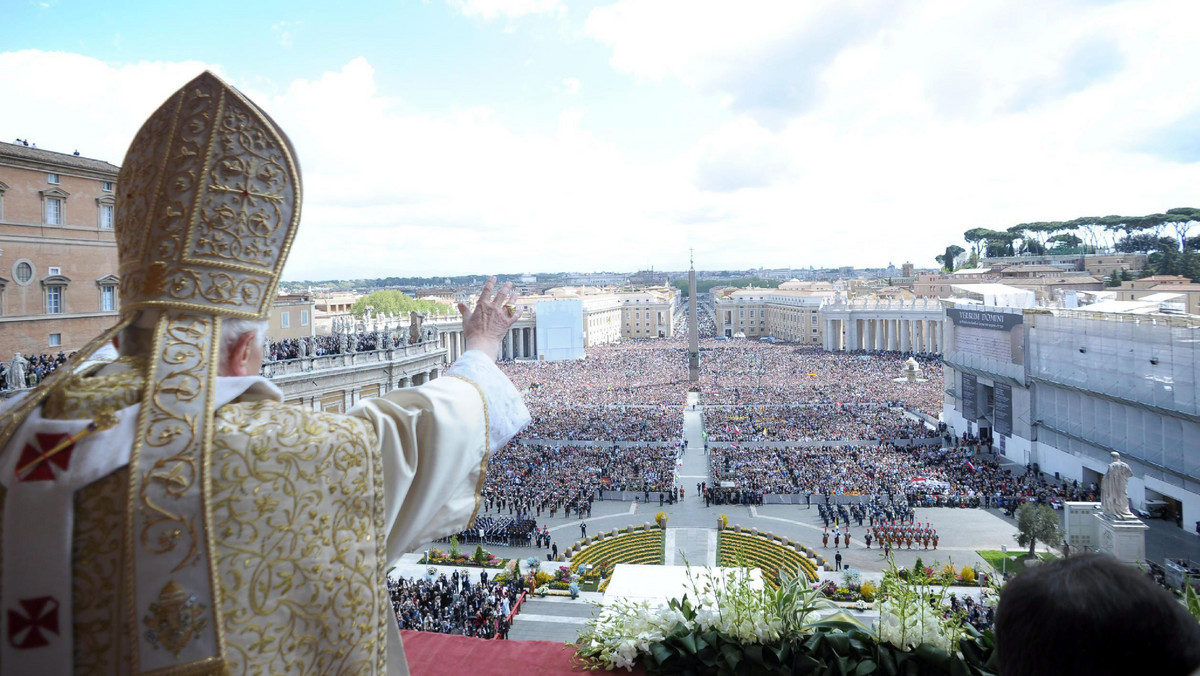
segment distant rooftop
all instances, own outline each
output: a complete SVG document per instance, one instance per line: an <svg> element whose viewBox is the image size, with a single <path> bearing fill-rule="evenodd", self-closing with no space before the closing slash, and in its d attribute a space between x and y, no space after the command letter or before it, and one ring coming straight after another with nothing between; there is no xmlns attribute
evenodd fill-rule
<svg viewBox="0 0 1200 676"><path fill-rule="evenodd" d="M115 173L119 171L119 167L108 162L72 154L56 152L25 145L0 142L0 158L5 157L35 162L48 163L105 173Z"/></svg>

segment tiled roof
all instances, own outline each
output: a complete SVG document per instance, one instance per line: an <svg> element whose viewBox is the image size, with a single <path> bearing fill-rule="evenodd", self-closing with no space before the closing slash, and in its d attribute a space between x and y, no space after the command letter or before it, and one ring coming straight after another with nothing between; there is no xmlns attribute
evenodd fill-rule
<svg viewBox="0 0 1200 676"><path fill-rule="evenodd" d="M12 158L76 168L90 171L106 173L116 173L120 168L105 161L88 158L71 154L61 153L22 145L0 142L0 158Z"/></svg>

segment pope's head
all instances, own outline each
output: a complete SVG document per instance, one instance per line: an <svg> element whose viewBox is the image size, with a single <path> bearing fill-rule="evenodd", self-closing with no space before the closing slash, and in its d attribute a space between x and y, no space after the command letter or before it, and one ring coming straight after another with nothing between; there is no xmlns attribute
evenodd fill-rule
<svg viewBox="0 0 1200 676"><path fill-rule="evenodd" d="M221 323L220 350L218 360L218 376L247 376L258 375L261 371L268 326L267 321L231 318L223 318ZM114 342L121 356L132 356L147 357L152 344L153 328L158 318L158 313L152 310L142 311L134 324L122 330Z"/></svg>

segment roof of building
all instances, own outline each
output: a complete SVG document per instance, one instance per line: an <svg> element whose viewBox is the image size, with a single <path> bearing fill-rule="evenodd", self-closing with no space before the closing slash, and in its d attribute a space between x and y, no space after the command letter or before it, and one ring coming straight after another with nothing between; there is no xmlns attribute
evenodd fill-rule
<svg viewBox="0 0 1200 676"><path fill-rule="evenodd" d="M1017 264L1004 267L1001 271L1001 274L1013 272L1040 272L1059 273L1063 272L1066 268L1059 266L1051 265L1029 264L1025 265Z"/></svg>
<svg viewBox="0 0 1200 676"><path fill-rule="evenodd" d="M1173 283L1169 284L1159 284L1149 288L1151 290L1187 291L1200 291L1200 284L1194 283Z"/></svg>
<svg viewBox="0 0 1200 676"><path fill-rule="evenodd" d="M1130 301L1110 300L1079 307L1079 309L1091 312L1096 312L1130 314L1162 314L1162 301L1152 301L1144 299Z"/></svg>
<svg viewBox="0 0 1200 676"><path fill-rule="evenodd" d="M965 268L954 271L952 274L956 276L977 275L984 275L992 272L992 267L987 267L985 268Z"/></svg>
<svg viewBox="0 0 1200 676"><path fill-rule="evenodd" d="M0 142L0 158L6 157L34 162L47 163L87 170L108 173L114 173L119 171L119 167L108 162L76 155L51 151L22 145Z"/></svg>

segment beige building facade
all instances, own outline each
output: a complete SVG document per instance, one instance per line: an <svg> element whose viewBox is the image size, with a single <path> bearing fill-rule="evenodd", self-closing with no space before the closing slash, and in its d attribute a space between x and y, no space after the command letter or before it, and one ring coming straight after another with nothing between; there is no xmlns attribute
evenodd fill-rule
<svg viewBox="0 0 1200 676"><path fill-rule="evenodd" d="M1116 289L1116 300L1125 301L1139 300L1151 295L1162 294L1177 294L1180 305L1187 314L1200 315L1200 285L1193 282L1187 277L1176 275L1158 275L1121 283L1120 287Z"/></svg>
<svg viewBox="0 0 1200 676"><path fill-rule="evenodd" d="M103 161L0 142L0 357L7 360L16 351L31 355L75 351L116 321L119 307L117 251L113 231L115 219L116 183L119 167Z"/></svg>
<svg viewBox="0 0 1200 676"><path fill-rule="evenodd" d="M668 338L674 335L679 293L678 289L664 286L628 291L623 291L616 293L621 305L621 336L626 339L653 338Z"/></svg>
<svg viewBox="0 0 1200 676"><path fill-rule="evenodd" d="M776 289L737 289L729 288L713 290L713 307L718 336L759 338L767 337L819 346L823 343L824 325L819 316L821 308L833 298L836 292L827 284L819 283L806 287L801 282L789 282Z"/></svg>
<svg viewBox="0 0 1200 676"><path fill-rule="evenodd" d="M273 304L269 318L268 336L271 340L278 341L312 336L316 334L314 316L316 303L310 294L288 294L278 296Z"/></svg>

